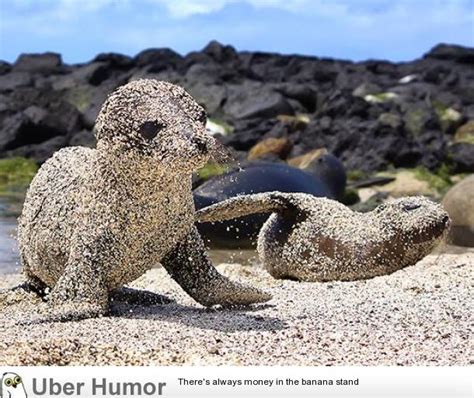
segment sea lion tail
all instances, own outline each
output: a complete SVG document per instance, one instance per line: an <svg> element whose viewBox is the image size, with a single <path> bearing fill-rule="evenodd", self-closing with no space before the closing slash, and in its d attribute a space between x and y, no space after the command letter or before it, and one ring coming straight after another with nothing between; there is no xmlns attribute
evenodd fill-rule
<svg viewBox="0 0 474 398"><path fill-rule="evenodd" d="M300 193L284 193L276 191L247 195L242 195L234 197L201 209L196 212L196 221L200 223L220 221L228 220L257 213L269 213L280 212L288 209L295 208L301 210L300 206L301 200L307 197L313 197L312 195Z"/></svg>

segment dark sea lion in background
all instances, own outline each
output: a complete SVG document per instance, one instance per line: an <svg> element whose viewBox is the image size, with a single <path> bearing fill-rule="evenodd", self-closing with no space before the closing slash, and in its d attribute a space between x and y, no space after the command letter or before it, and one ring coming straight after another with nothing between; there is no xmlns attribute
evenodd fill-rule
<svg viewBox="0 0 474 398"><path fill-rule="evenodd" d="M142 303L154 294L123 289L124 285L138 278L159 262L183 289L198 302L206 306L221 305L243 305L270 300L270 295L255 288L231 281L216 271L206 254L204 244L194 224L195 212L191 188L191 174L208 161L215 141L205 130L206 113L184 89L167 82L143 79L128 83L114 91L104 103L96 122L97 149L73 147L60 150L42 166L29 187L22 214L19 220L18 239L26 283L12 290L0 292L0 307L16 302L25 303L35 292L46 301L30 308L22 320L61 321L100 316L107 312L110 299L120 297Z"/></svg>
<svg viewBox="0 0 474 398"><path fill-rule="evenodd" d="M414 264L432 251L447 235L450 224L450 218L442 206L422 197L412 197L402 198L379 206L373 211L366 213L355 212L337 201L305 194L272 192L262 194L239 196L197 211L197 220L201 222L211 222L230 219L256 213L272 213L259 233L257 248L260 260L269 273L276 278L285 278L307 281L356 280L389 274L400 269Z"/></svg>
<svg viewBox="0 0 474 398"><path fill-rule="evenodd" d="M342 163L334 156L326 152L302 170L283 163L257 162L248 164L211 179L195 189L193 193L196 208L200 209L239 195L251 194L277 191L306 193L318 197L327 197L333 199L340 199L344 193L346 182L346 175ZM241 249L250 248L256 244L256 239L261 228L269 214L253 214L234 219L205 224L197 224L198 229L207 244L214 248Z"/></svg>

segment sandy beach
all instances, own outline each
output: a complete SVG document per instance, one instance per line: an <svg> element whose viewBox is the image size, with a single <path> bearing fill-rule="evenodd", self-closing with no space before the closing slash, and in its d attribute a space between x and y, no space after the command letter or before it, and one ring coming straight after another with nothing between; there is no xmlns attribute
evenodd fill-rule
<svg viewBox="0 0 474 398"><path fill-rule="evenodd" d="M307 283L275 280L262 269L236 264L221 264L218 269L230 277L243 280L271 291L274 297L268 304L242 309L206 309L193 302L161 268L154 269L133 283L132 287L143 288L164 294L176 301L170 304L147 307L114 302L110 316L75 322L20 326L11 325L7 313L0 314L0 365L237 365L466 365L472 362L472 300L474 249L446 246L442 252L428 256L416 265L387 276L355 282ZM1 275L0 288L14 286L20 279L20 275Z"/></svg>

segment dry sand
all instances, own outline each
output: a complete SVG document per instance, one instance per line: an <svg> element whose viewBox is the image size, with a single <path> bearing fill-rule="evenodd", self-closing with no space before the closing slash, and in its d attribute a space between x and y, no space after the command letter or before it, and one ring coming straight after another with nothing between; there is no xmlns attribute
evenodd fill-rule
<svg viewBox="0 0 474 398"><path fill-rule="evenodd" d="M446 247L442 253L430 255L416 265L387 276L355 282L307 283L275 280L261 269L229 264L218 266L221 272L270 290L275 295L271 303L244 309L204 309L192 301L167 275L163 269L153 269L134 283L134 287L146 288L173 298L177 302L160 306L144 307L115 303L110 316L76 322L21 326L9 325L8 315L0 314L0 365L96 365L115 364L138 365L341 365L466 365L473 362L472 329L472 300L474 249ZM3 275L0 280L0 288L16 285L19 275Z"/></svg>

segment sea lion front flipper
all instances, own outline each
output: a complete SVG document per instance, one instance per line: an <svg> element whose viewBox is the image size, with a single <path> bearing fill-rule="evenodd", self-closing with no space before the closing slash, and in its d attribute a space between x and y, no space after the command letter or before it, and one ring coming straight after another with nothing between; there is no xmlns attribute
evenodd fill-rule
<svg viewBox="0 0 474 398"><path fill-rule="evenodd" d="M195 300L204 306L223 305L246 305L259 302L264 302L271 299L271 295L256 288L232 281L220 274L211 263L206 253L204 243L195 226L193 226L190 232L183 241L179 242L177 246L169 253L165 257L161 262L164 267L176 282Z"/></svg>
<svg viewBox="0 0 474 398"><path fill-rule="evenodd" d="M267 213L278 212L290 208L297 208L301 211L299 207L299 200L304 197L312 197L312 195L299 193L284 193L276 191L274 192L268 192L249 195L242 195L231 198L196 211L196 221L200 223L207 222L212 222L228 220L257 213Z"/></svg>

